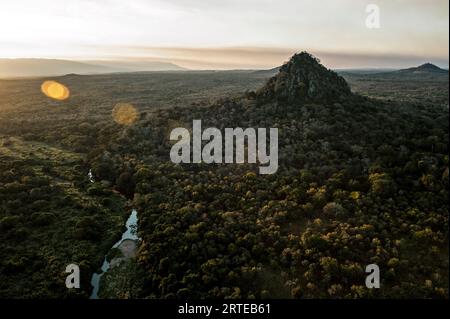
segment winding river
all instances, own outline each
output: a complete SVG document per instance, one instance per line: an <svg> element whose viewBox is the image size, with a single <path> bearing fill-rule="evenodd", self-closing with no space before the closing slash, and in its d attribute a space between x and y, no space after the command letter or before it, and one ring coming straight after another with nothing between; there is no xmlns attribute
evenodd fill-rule
<svg viewBox="0 0 450 319"><path fill-rule="evenodd" d="M110 249L118 248L124 243L128 241L132 241L136 242L141 239L137 236L137 224L138 220L137 216L137 212L134 208L131 213L126 222L126 231L122 235L121 239L114 244ZM111 263L107 259L105 255L103 263L101 267L101 273L93 273L91 280L92 291L90 299L99 299L98 294L100 286L100 280L103 275L108 272L111 267ZM88 175L90 181L93 183L94 179L90 169Z"/></svg>
<svg viewBox="0 0 450 319"><path fill-rule="evenodd" d="M137 227L137 210L133 209L126 223L126 231L122 234L122 238L117 242L113 245L111 249L120 247L119 246L123 243L128 240L136 241L140 240L136 233ZM91 280L91 284L93 288L92 293L89 299L99 299L98 294L100 286L100 280L103 275L108 272L111 266L110 262L108 261L106 255L101 268L101 273L94 273Z"/></svg>

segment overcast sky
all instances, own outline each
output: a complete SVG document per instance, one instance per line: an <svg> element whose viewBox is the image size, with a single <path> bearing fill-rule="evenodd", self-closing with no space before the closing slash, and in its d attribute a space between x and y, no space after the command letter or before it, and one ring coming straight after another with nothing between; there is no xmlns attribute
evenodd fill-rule
<svg viewBox="0 0 450 319"><path fill-rule="evenodd" d="M142 58L169 61L191 68L263 68L277 66L296 51L306 50L314 53L329 67L337 68L358 67L402 67L429 61L448 68L449 27L448 0L274 0L51 0L0 0L0 57L16 58L21 57L80 59L107 59ZM368 3L378 4L380 11L380 29L368 29L365 24L367 14L365 10Z"/></svg>

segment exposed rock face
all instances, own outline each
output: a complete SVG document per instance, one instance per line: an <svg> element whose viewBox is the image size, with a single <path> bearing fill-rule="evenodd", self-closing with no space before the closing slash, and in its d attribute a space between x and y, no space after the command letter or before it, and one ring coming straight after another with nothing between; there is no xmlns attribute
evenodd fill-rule
<svg viewBox="0 0 450 319"><path fill-rule="evenodd" d="M295 55L285 64L280 69L279 73L270 79L264 87L257 92L257 97L265 101L292 102L301 102L332 103L337 101L342 97L351 95L350 88L345 80L334 72L321 65L318 59L317 59L305 51Z"/></svg>

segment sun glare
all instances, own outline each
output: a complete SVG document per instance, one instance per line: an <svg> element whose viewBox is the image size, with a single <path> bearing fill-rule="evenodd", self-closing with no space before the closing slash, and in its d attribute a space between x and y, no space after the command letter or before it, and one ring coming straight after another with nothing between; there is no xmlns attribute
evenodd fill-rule
<svg viewBox="0 0 450 319"><path fill-rule="evenodd" d="M47 96L53 99L60 100L64 100L70 97L70 92L68 88L64 85L58 82L54 81L45 81L41 86L41 91Z"/></svg>
<svg viewBox="0 0 450 319"><path fill-rule="evenodd" d="M134 123L138 118L139 117L139 113L137 109L131 104L127 103L117 103L113 109L112 114L114 121L119 124L124 125L130 125Z"/></svg>

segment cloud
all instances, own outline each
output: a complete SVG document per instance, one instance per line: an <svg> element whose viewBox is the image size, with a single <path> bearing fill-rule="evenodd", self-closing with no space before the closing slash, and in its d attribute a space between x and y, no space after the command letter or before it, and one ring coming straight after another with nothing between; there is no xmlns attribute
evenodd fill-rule
<svg viewBox="0 0 450 319"><path fill-rule="evenodd" d="M380 8L381 28L376 30L365 28L365 5L373 0L325 0L321 1L313 0L207 0L61 0L57 2L50 0L6 0L0 2L0 29L12 31L0 33L0 57L43 57L79 59L84 58L97 59L121 56L140 57L144 56L165 59L171 59L207 68L266 67L286 58L299 48L314 52L358 57L354 62L379 64L377 57L385 56L384 61L400 62L397 57L405 57L406 61L412 61L413 57L425 57L448 61L448 0L376 0ZM330 64L341 65L345 62L337 57L329 57Z"/></svg>

